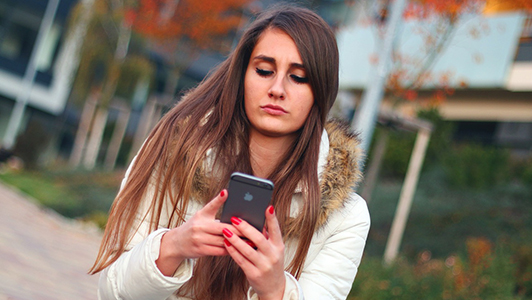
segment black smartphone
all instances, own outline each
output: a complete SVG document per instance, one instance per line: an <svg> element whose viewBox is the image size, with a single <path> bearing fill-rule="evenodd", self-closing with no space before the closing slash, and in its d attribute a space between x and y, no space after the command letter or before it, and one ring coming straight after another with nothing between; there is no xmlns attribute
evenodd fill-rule
<svg viewBox="0 0 532 300"><path fill-rule="evenodd" d="M226 223L231 223L231 217L237 217L246 221L261 232L264 226L265 218L265 212L270 203L274 187L273 183L269 180L242 173L236 172L231 175L228 190L228 198L224 205L221 216L220 221Z"/></svg>

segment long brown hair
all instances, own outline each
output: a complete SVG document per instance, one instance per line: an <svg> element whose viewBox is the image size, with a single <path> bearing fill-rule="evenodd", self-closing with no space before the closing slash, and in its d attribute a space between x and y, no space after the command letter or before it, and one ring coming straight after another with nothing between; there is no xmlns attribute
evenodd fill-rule
<svg viewBox="0 0 532 300"><path fill-rule="evenodd" d="M96 261L90 272L94 274L109 266L125 251L128 240L135 231L134 224L142 201L149 201L149 218L151 230L155 230L159 224L163 209L170 201L172 208L168 224L161 224L170 228L185 223L185 214L190 201L208 202L217 192L226 187L230 174L235 171L252 173L249 152L248 130L249 124L244 108L244 77L251 54L261 34L267 29L274 28L282 30L293 39L299 51L314 97L314 104L297 138L268 178L276 184L272 204L275 208L284 238L297 240L297 250L287 269L296 279L300 276L315 228L320 206L320 193L317 172L317 165L321 136L328 113L336 97L338 89L338 51L334 34L328 25L315 13L305 8L284 5L276 7L259 15L246 31L233 52L209 76L190 92L169 112L164 116L151 133L132 166L127 181L115 199ZM181 295L192 295L197 299L236 299L244 297L247 287L247 282L243 273L230 257L205 257L197 260L192 279L177 292ZM297 218L290 218L290 206L293 194L298 184L302 184L305 203ZM208 149L215 149L213 153L217 176L208 176L209 171L201 171ZM194 193L198 188L197 182L202 173L206 175L209 184L202 184L202 193ZM153 199L142 199L149 183L155 185Z"/></svg>

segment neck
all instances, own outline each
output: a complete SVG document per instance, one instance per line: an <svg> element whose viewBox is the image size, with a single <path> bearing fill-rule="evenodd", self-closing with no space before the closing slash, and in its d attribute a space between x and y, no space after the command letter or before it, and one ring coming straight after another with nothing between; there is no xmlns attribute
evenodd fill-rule
<svg viewBox="0 0 532 300"><path fill-rule="evenodd" d="M254 175L259 177L266 178L270 175L283 157L295 138L294 136L272 137L266 136L252 130L250 132L249 146L250 152L250 160Z"/></svg>

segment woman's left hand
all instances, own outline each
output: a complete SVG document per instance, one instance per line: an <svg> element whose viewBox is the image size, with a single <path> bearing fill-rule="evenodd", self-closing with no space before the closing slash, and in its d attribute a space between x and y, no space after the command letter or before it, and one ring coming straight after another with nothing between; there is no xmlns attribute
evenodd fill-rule
<svg viewBox="0 0 532 300"><path fill-rule="evenodd" d="M263 234L246 222L238 218L231 218L233 225L250 241L245 241L241 238L227 229L223 231L226 240L225 245L228 252L234 260L243 270L249 283L261 300L276 299L282 299L285 287L284 264L284 244L278 221L272 205L265 211L266 217L267 230L265 229ZM252 246L257 246L255 250Z"/></svg>

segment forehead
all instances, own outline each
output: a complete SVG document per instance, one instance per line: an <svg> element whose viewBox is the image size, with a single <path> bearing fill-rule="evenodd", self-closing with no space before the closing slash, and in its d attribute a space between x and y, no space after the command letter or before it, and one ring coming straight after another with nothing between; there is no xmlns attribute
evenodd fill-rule
<svg viewBox="0 0 532 300"><path fill-rule="evenodd" d="M297 46L292 38L285 32L276 28L268 28L260 36L252 52L251 59L257 56L266 56L274 58L276 61L281 59L286 60L292 63L298 63L302 64L302 60Z"/></svg>

